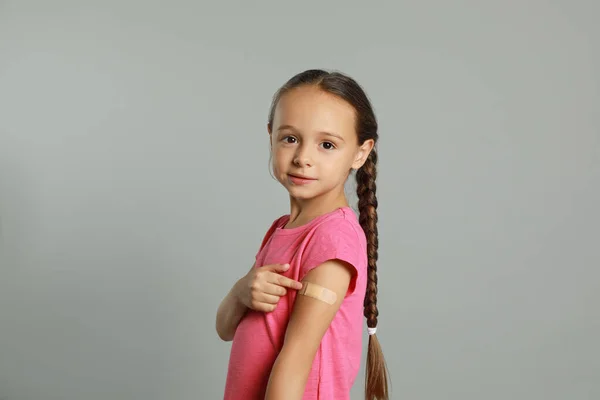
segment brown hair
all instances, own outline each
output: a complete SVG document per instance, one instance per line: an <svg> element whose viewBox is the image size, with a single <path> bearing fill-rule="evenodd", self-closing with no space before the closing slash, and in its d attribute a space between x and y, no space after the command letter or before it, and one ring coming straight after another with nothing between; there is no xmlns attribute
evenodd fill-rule
<svg viewBox="0 0 600 400"><path fill-rule="evenodd" d="M356 113L356 129L359 145L372 138L377 143L378 135L378 124L371 104L366 94L357 82L350 77L339 72L329 72L319 69L311 69L297 74L287 81L274 95L270 110L268 123L271 128L276 106L282 95L291 89L305 85L313 85L328 93L335 95L352 105ZM364 314L369 328L375 328L378 322L377 293L377 261L378 257L377 202L375 181L377 176L377 158L376 146L374 146L363 166L357 170L356 175L359 216L359 222L366 235L367 243L368 267L368 280L366 294L364 301ZM368 351L365 376L365 400L388 400L388 371L378 338L374 334L369 336Z"/></svg>

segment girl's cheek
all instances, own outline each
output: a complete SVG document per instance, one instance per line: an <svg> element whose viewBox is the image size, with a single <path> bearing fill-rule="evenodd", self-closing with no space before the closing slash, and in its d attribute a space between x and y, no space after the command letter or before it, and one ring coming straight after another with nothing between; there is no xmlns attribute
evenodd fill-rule
<svg viewBox="0 0 600 400"><path fill-rule="evenodd" d="M278 164L277 162L273 162L273 165L272 166L274 175L277 176L279 175L279 171Z"/></svg>

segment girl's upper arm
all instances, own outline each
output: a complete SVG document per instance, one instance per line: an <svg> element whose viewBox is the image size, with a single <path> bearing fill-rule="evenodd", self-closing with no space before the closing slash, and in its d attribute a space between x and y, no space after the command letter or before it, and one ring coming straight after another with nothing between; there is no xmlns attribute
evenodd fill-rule
<svg viewBox="0 0 600 400"><path fill-rule="evenodd" d="M323 337L346 295L353 274L354 268L346 262L338 259L331 259L312 269L304 277L303 282L309 282L323 287L335 293L337 297L333 305L311 297L297 294L292 313L290 317L285 336L283 349L288 353L293 353L299 362L306 368L310 369L315 354Z"/></svg>

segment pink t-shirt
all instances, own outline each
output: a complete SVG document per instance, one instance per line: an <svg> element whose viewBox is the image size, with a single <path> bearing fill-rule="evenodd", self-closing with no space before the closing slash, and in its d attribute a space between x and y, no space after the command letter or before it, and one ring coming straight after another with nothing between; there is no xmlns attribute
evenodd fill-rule
<svg viewBox="0 0 600 400"><path fill-rule="evenodd" d="M290 269L281 274L299 281L313 268L328 260L340 259L354 267L353 275L347 294L324 336L316 353L306 385L303 399L337 399L342 400L350 398L350 390L359 371L362 349L363 307L367 278L366 238L353 210L347 206L315 218L305 225L289 229L282 229L289 220L289 215L285 215L274 221L265 236L256 257L256 266L280 263L290 263ZM289 288L287 294L281 298L275 310L270 313L249 310L238 325L232 345L224 396L224 400L263 400L272 367L282 346L287 324L292 312L297 292Z"/></svg>

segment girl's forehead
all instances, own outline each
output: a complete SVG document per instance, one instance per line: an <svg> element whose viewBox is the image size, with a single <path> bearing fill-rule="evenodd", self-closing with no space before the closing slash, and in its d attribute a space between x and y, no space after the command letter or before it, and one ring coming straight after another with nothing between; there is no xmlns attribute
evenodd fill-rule
<svg viewBox="0 0 600 400"><path fill-rule="evenodd" d="M332 94L326 92L314 86L303 87L295 88L285 93L280 99L275 110L274 123L275 130L282 125L291 125L300 130L335 131L341 134L345 135L354 133L355 123L355 111L353 107L344 100Z"/></svg>

